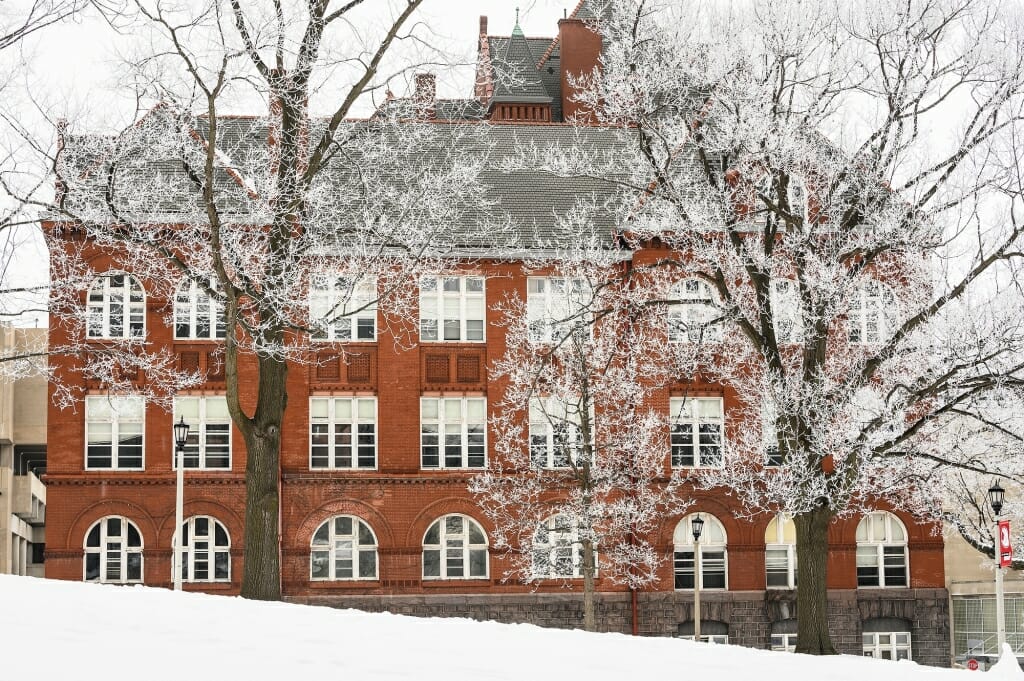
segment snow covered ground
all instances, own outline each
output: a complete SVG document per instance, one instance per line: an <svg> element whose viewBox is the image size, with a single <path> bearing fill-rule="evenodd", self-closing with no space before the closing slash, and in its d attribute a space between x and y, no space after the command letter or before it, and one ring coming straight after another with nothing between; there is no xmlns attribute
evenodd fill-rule
<svg viewBox="0 0 1024 681"><path fill-rule="evenodd" d="M860 681L969 681L972 671L931 669L907 662L890 662L854 657L822 658L660 638L637 638L616 634L596 634L454 619L424 619L276 603L266 603L140 587L118 587L0 576L0 681L27 679L109 679L292 681L307 679L434 681L557 680L585 679L589 681L645 679L655 680ZM1016 664L999 663L985 678L1024 678Z"/></svg>

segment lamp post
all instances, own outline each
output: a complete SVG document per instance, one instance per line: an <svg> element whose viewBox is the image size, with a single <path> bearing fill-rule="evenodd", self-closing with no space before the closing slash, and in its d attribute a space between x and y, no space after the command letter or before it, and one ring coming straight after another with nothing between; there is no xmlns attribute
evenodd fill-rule
<svg viewBox="0 0 1024 681"><path fill-rule="evenodd" d="M698 643L701 639L701 611L700 600L701 578L701 557L699 541L705 521L698 513L691 521L691 528L694 541L694 641Z"/></svg>
<svg viewBox="0 0 1024 681"><path fill-rule="evenodd" d="M176 454L176 488L174 537L172 555L173 585L174 590L180 591L182 587L182 536L183 514L183 485L184 481L183 474L184 465L183 456L190 429L182 416L180 422L173 425Z"/></svg>
<svg viewBox="0 0 1024 681"><path fill-rule="evenodd" d="M1000 553L999 518L1003 506L1004 492L997 479L988 490L989 501L995 516L994 551L996 571L995 579L996 593L996 617L998 649L997 655L1002 655L1004 645L1006 641L1004 595L1003 578Z"/></svg>

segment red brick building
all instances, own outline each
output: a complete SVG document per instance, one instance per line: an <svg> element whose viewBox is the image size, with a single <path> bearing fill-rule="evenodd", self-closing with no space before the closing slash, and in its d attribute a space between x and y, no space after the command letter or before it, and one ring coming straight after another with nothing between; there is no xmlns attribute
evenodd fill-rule
<svg viewBox="0 0 1024 681"><path fill-rule="evenodd" d="M528 299L527 279L518 263L476 258L466 271L445 274L420 292L421 339L410 349L396 343L375 312L358 315L314 344L317 362L293 367L288 376L289 405L282 435L281 545L283 594L293 601L419 614L471 616L562 626L579 625L581 580L551 580L536 587L503 580L508 559L488 548L490 529L465 485L491 451L485 416L502 395L502 384L488 378L488 367L505 352L505 335L495 306L513 291ZM170 586L174 516L173 421L183 415L193 428L186 458L186 589L238 594L242 574L245 449L223 406L224 381L215 311L195 288L162 298L121 268L116 253L83 243L69 230L64 243L84 250L96 272L106 272L80 300L91 316L84 333L98 343L135 336L172 352L179 368L205 373L204 385L176 398L175 413L80 378L74 358L51 359L56 375L78 384L88 397L74 409L49 408L46 577ZM829 580L833 637L839 650L947 665L949 645L942 537L906 515L881 513L834 523L830 537ZM564 121L576 112L566 77L595 65L601 42L585 23L594 16L584 1L571 16L559 22L557 38L526 38L518 28L508 37L491 36L481 19L479 81L472 100L435 100L431 78L419 79L415 101L428 118L484 118L498 147L526 138L542 145L572 133ZM727 497L697 492L692 512L704 513L702 616L704 636L755 647L791 648L795 633L795 533L769 516L753 522L736 518ZM653 540L668 559L657 582L638 594L598 577L600 627L649 635L693 635L692 548L685 518L665 517ZM576 196L599 188L551 186L542 178L493 179L494 197L521 218L535 221L571 209ZM688 394L708 400L708 422L728 434L734 396L711 384ZM516 64L531 76L512 90L490 77L493 60ZM656 249L636 249L627 256L636 264L658 257ZM440 434L458 434L458 451L440 451ZM50 345L62 345L72 329L55 324ZM680 390L666 389L658 400L665 413ZM254 386L254 363L242 367L242 385ZM253 120L224 119L243 136ZM593 144L613 144L610 134L594 128ZM456 320L440 314L447 304L458 311ZM613 223L594 227L611 236Z"/></svg>

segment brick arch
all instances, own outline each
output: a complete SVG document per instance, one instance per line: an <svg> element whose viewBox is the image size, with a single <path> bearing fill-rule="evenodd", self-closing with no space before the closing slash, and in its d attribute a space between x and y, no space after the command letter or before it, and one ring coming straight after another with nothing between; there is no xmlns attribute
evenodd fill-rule
<svg viewBox="0 0 1024 681"><path fill-rule="evenodd" d="M480 508L465 498L449 497L434 502L426 506L414 519L409 528L406 538L406 546L413 547L422 547L423 537L431 524L443 516L451 514L459 514L467 516L479 524L484 531L488 542L488 548L492 547L491 535L493 531L488 522L483 518Z"/></svg>
<svg viewBox="0 0 1024 681"><path fill-rule="evenodd" d="M229 507L219 502L207 499L185 501L183 508L183 520L185 521L194 516L208 516L217 520L227 529L232 548L243 546L244 524L235 511ZM174 531L174 516L173 511L159 523L158 532L162 547L171 548Z"/></svg>
<svg viewBox="0 0 1024 681"><path fill-rule="evenodd" d="M733 509L715 496L707 494L694 495L694 501L685 511L666 516L657 530L657 546L673 547L673 536L678 523L687 516L696 513L707 513L715 516L725 529L728 544L738 544L749 543L749 523L737 521L733 516ZM764 530L768 521L760 529L760 537L763 541Z"/></svg>
<svg viewBox="0 0 1024 681"><path fill-rule="evenodd" d="M80 512L70 524L65 540L65 546L70 550L82 550L84 546L85 536L89 529L101 518L109 516L122 516L132 521L142 534L143 549L147 551L159 546L157 524L151 515L141 506L130 502L113 499L105 499L88 506Z"/></svg>
<svg viewBox="0 0 1024 681"><path fill-rule="evenodd" d="M317 528L327 520L338 515L350 515L359 518L368 524L376 537L378 547L386 548L395 546L394 536L390 524L384 516L372 506L361 501L349 498L330 501L323 504L305 516L293 537L293 548L309 551L313 534Z"/></svg>

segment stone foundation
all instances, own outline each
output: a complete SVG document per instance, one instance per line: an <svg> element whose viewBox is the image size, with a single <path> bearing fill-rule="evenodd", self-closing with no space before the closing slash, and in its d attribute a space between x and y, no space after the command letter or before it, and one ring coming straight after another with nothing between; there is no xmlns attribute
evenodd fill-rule
<svg viewBox="0 0 1024 681"><path fill-rule="evenodd" d="M861 656L862 622L878 618L895 618L909 622L912 640L912 657L918 663L934 666L950 666L948 597L945 589L874 589L830 592L829 624L833 640L838 652ZM360 596L323 595L288 598L293 602L374 612L384 611L422 617L461 617L562 628L579 628L582 621L582 595L567 594L527 594ZM727 624L730 643L761 649L769 648L773 624L797 617L794 591L740 592L701 592L702 618ZM637 595L638 634L650 636L676 636L680 625L693 619L693 596L686 592L645 592ZM623 593L596 595L598 630L630 634L633 630L631 597Z"/></svg>

